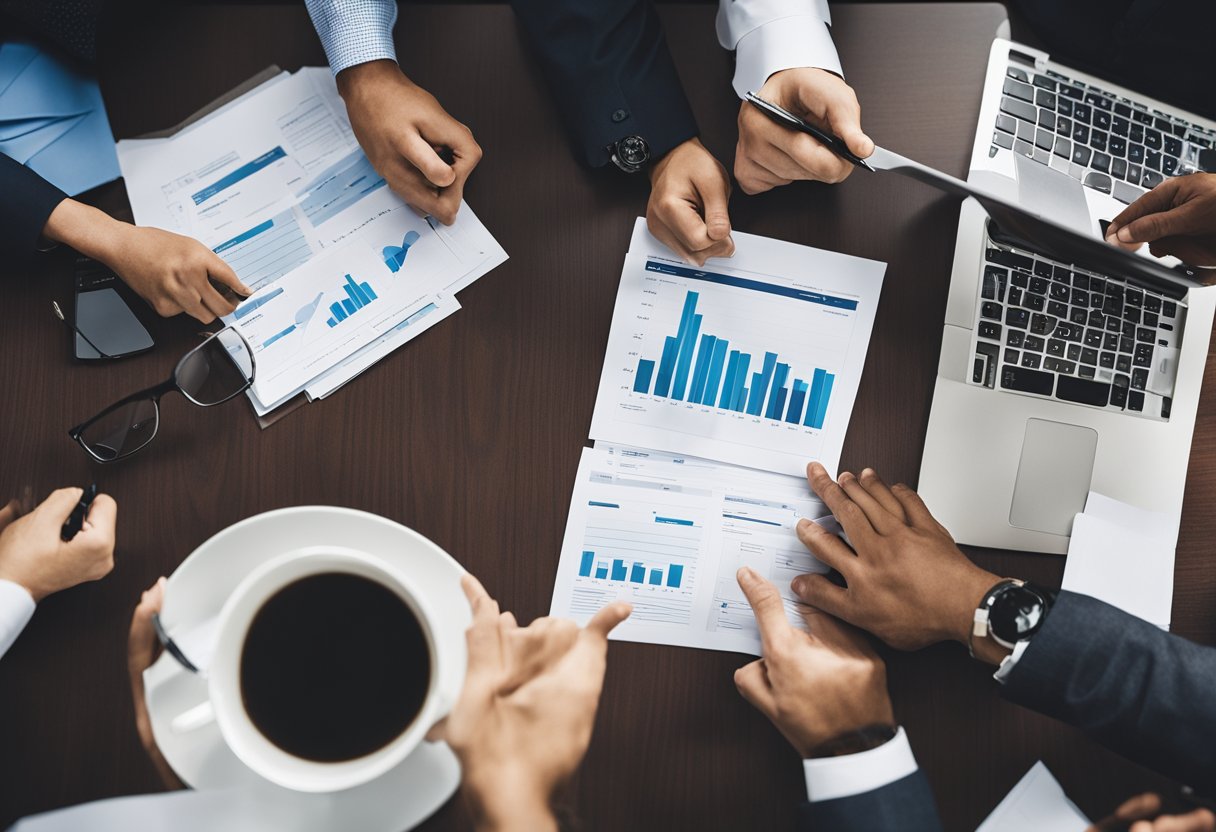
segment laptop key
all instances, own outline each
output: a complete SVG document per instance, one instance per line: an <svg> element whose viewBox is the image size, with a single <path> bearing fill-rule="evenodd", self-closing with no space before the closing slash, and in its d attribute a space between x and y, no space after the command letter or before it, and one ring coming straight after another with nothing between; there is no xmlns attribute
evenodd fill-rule
<svg viewBox="0 0 1216 832"><path fill-rule="evenodd" d="M1098 310L1091 310L1086 324L1090 327L1100 331L1105 327L1105 318Z"/></svg>
<svg viewBox="0 0 1216 832"><path fill-rule="evenodd" d="M1151 329L1146 327L1136 327L1136 341L1152 344L1156 339L1155 329Z"/></svg>
<svg viewBox="0 0 1216 832"><path fill-rule="evenodd" d="M1098 364L1098 350L1087 347L1083 347L1081 350L1081 356L1080 361L1084 364L1095 366Z"/></svg>
<svg viewBox="0 0 1216 832"><path fill-rule="evenodd" d="M989 248L986 255L986 259L991 262L1000 265L1022 269L1029 271L1033 265L1033 260L1029 257L1015 253L1017 252L994 248Z"/></svg>
<svg viewBox="0 0 1216 832"><path fill-rule="evenodd" d="M1054 132L1056 129L1056 117L1054 113L1046 109L1040 108L1038 114L1038 127L1049 132Z"/></svg>
<svg viewBox="0 0 1216 832"><path fill-rule="evenodd" d="M1068 117L1060 115L1062 116L1057 116L1055 123L1055 130L1060 136L1065 137L1070 136L1073 128L1072 120Z"/></svg>
<svg viewBox="0 0 1216 832"><path fill-rule="evenodd" d="M1071 361L1080 361L1081 357L1082 347L1078 344L1069 344L1066 349L1066 358Z"/></svg>
<svg viewBox="0 0 1216 832"><path fill-rule="evenodd" d="M1055 379L1050 373L1019 367L1003 366L1001 370L1001 379L1000 384L1002 388L1022 392L1032 393L1040 395L1051 395Z"/></svg>
<svg viewBox="0 0 1216 832"><path fill-rule="evenodd" d="M1062 400L1099 407L1105 407L1110 399L1111 385L1106 383L1062 376L1058 380L1056 388L1056 397Z"/></svg>
<svg viewBox="0 0 1216 832"><path fill-rule="evenodd" d="M1049 77L1041 74L1035 73L1033 80L1034 86L1054 93L1057 88L1057 82Z"/></svg>
<svg viewBox="0 0 1216 832"><path fill-rule="evenodd" d="M1067 318L1068 308L1066 304L1060 301L1049 301L1047 304L1047 313L1052 316L1063 319Z"/></svg>
<svg viewBox="0 0 1216 832"><path fill-rule="evenodd" d="M1137 368L1132 371L1131 378L1131 386L1133 390L1142 390L1146 389L1148 374L1148 370Z"/></svg>
<svg viewBox="0 0 1216 832"><path fill-rule="evenodd" d="M1035 137L1036 127L1032 122L1020 121L1017 124L1016 134L1018 139L1030 143L1034 141Z"/></svg>
<svg viewBox="0 0 1216 832"><path fill-rule="evenodd" d="M1133 142L1128 145L1127 154L1128 164L1139 165L1143 163L1145 154L1145 149L1144 145Z"/></svg>
<svg viewBox="0 0 1216 832"><path fill-rule="evenodd" d="M1024 329L1028 326L1031 313L1027 310L1010 307L1006 310L1005 323L1009 326Z"/></svg>
<svg viewBox="0 0 1216 832"><path fill-rule="evenodd" d="M1115 363L1115 354L1110 352L1102 351L1099 356L1099 366L1106 369L1114 369Z"/></svg>
<svg viewBox="0 0 1216 832"><path fill-rule="evenodd" d="M1083 365L1078 368L1078 376L1083 379L1094 379L1096 374L1096 368L1092 366L1087 366Z"/></svg>
<svg viewBox="0 0 1216 832"><path fill-rule="evenodd" d="M1024 307L1037 312L1043 312L1045 305L1045 297L1039 294L1029 293L1025 296L1023 303Z"/></svg>
<svg viewBox="0 0 1216 832"><path fill-rule="evenodd" d="M1157 129L1146 128L1144 143L1148 149L1161 150L1163 146L1163 138L1161 133Z"/></svg>
<svg viewBox="0 0 1216 832"><path fill-rule="evenodd" d="M1041 278L1051 279L1054 273L1053 266L1048 262L1040 260L1034 261L1033 271L1034 275Z"/></svg>
<svg viewBox="0 0 1216 832"><path fill-rule="evenodd" d="M1146 310L1143 314L1143 323L1145 327L1156 328L1159 322L1159 317L1156 313L1148 311L1146 305Z"/></svg>
<svg viewBox="0 0 1216 832"><path fill-rule="evenodd" d="M1094 329L1086 329L1084 336L1084 344L1088 347L1092 347L1096 348L1101 346L1103 341L1103 334L1100 330Z"/></svg>
<svg viewBox="0 0 1216 832"><path fill-rule="evenodd" d="M1052 92L1045 89L1039 89L1035 95L1035 103L1040 107L1055 111L1056 106L1056 95Z"/></svg>
<svg viewBox="0 0 1216 832"><path fill-rule="evenodd" d="M1161 172L1166 176L1173 176L1177 170L1178 172L1179 161L1176 157L1168 155L1163 155L1161 162Z"/></svg>
<svg viewBox="0 0 1216 832"><path fill-rule="evenodd" d="M1061 84L1058 90L1058 94L1067 97L1076 101L1080 101L1083 97L1083 91L1074 83L1074 85Z"/></svg>
<svg viewBox="0 0 1216 832"><path fill-rule="evenodd" d="M1144 165L1145 170L1160 171L1162 164L1162 155L1160 151L1155 151L1151 149L1146 150Z"/></svg>
<svg viewBox="0 0 1216 832"><path fill-rule="evenodd" d="M1108 112L1113 109L1113 101L1108 97L1095 92L1086 93L1084 100L1097 108Z"/></svg>
<svg viewBox="0 0 1216 832"><path fill-rule="evenodd" d="M1023 352L1021 358L1021 366L1027 368L1036 369L1040 368L1042 360L1041 356L1039 355L1027 352Z"/></svg>
<svg viewBox="0 0 1216 832"><path fill-rule="evenodd" d="M1024 350L1042 353L1045 347L1045 342L1044 338L1033 335L1026 335L1023 345Z"/></svg>
<svg viewBox="0 0 1216 832"><path fill-rule="evenodd" d="M1088 164L1092 151L1087 147L1083 147L1079 142L1084 141L1077 138L1077 142L1074 146L1072 160L1076 165L1085 166Z"/></svg>
<svg viewBox="0 0 1216 832"><path fill-rule="evenodd" d="M1107 148L1107 134L1099 130L1095 127L1092 131L1089 143L1092 148L1096 151L1100 151L1105 152Z"/></svg>
<svg viewBox="0 0 1216 832"><path fill-rule="evenodd" d="M1107 151L1112 157L1117 158L1125 156L1127 145L1126 139L1114 135L1110 135L1108 140Z"/></svg>
<svg viewBox="0 0 1216 832"><path fill-rule="evenodd" d="M1033 123L1037 121L1037 109L1033 104L1006 96L1001 99L1000 110L1024 121Z"/></svg>
<svg viewBox="0 0 1216 832"><path fill-rule="evenodd" d="M1049 284L1047 279L1038 275L1030 277L1029 283L1029 290L1033 293L1043 295L1047 293Z"/></svg>
<svg viewBox="0 0 1216 832"><path fill-rule="evenodd" d="M1030 78L1027 72L1017 67L1009 66L1011 67L1007 67L1007 76L1025 82L1029 82Z"/></svg>
<svg viewBox="0 0 1216 832"><path fill-rule="evenodd" d="M1020 352L1015 349L1008 349L1004 349L1003 358L1004 363L1017 365L1020 360Z"/></svg>
<svg viewBox="0 0 1216 832"><path fill-rule="evenodd" d="M1164 138L1164 148L1167 153L1176 157L1181 157L1183 148L1182 143L1177 137L1171 135L1166 135Z"/></svg>
<svg viewBox="0 0 1216 832"><path fill-rule="evenodd" d="M1108 332L1103 335L1103 349L1113 352L1118 350L1119 337L1117 333Z"/></svg>
<svg viewBox="0 0 1216 832"><path fill-rule="evenodd" d="M1161 418L1169 420L1172 402L1171 397L1163 397L1161 412Z"/></svg>
<svg viewBox="0 0 1216 832"><path fill-rule="evenodd" d="M1008 294L1008 304L1012 306L1022 306L1023 296L1023 290L1015 286L1010 286Z"/></svg>
<svg viewBox="0 0 1216 832"><path fill-rule="evenodd" d="M1144 400L1144 394L1135 390L1131 390L1128 395L1127 409L1136 412L1143 412Z"/></svg>
<svg viewBox="0 0 1216 832"><path fill-rule="evenodd" d="M1091 171L1086 176L1084 180L1084 185L1106 194L1111 193L1112 185L1112 180L1105 172ZM1108 161L1110 160L1101 153L1094 154L1094 166L1098 168L1102 171L1106 171L1107 167L1105 163L1099 164L1099 157Z"/></svg>
<svg viewBox="0 0 1216 832"><path fill-rule="evenodd" d="M1096 152L1093 154L1092 165L1096 170L1100 171L1104 174L1109 172L1110 166L1111 158L1108 154L1101 152ZM1101 177L1105 184L1104 192L1109 193L1111 186L1111 181L1109 177ZM1086 184L1090 184L1090 177L1086 177Z"/></svg>
<svg viewBox="0 0 1216 832"><path fill-rule="evenodd" d="M1091 107L1087 104L1075 103L1073 107L1073 118L1079 122L1087 125L1091 122L1092 114Z"/></svg>
<svg viewBox="0 0 1216 832"><path fill-rule="evenodd" d="M1163 300L1162 310L1161 313L1164 317L1171 318L1176 317L1177 311L1177 307L1175 302L1167 300Z"/></svg>
<svg viewBox="0 0 1216 832"><path fill-rule="evenodd" d="M1065 350L1067 345L1065 341L1054 338L1047 341L1046 353L1051 356L1062 357L1065 355Z"/></svg>
<svg viewBox="0 0 1216 832"><path fill-rule="evenodd" d="M1141 314L1141 310L1137 308L1125 307L1124 312L1124 323L1129 324L1136 325L1140 323Z"/></svg>
<svg viewBox="0 0 1216 832"><path fill-rule="evenodd" d="M1067 160L1071 155L1072 145L1069 139L1059 136L1055 141L1053 153L1057 156Z"/></svg>
<svg viewBox="0 0 1216 832"><path fill-rule="evenodd" d="M1058 282L1052 282L1050 286L1050 297L1054 300L1062 301L1066 303L1070 297L1071 291L1069 286Z"/></svg>
<svg viewBox="0 0 1216 832"><path fill-rule="evenodd" d="M1014 286L1021 288L1026 288L1028 284L1029 276L1025 271L1016 270L1012 272L1011 281Z"/></svg>
<svg viewBox="0 0 1216 832"><path fill-rule="evenodd" d="M1089 128L1078 122L1074 124L1072 134L1072 139L1076 142L1083 144L1088 143L1089 139Z"/></svg>
<svg viewBox="0 0 1216 832"><path fill-rule="evenodd" d="M1007 78L1004 83L1003 90L1005 94L1027 102L1034 102L1034 91L1031 85L1012 78Z"/></svg>
<svg viewBox="0 0 1216 832"><path fill-rule="evenodd" d="M1008 274L1007 270L998 267L990 266L986 266L984 272L982 288L982 297L989 300L996 300L998 297L1000 285L1004 282Z"/></svg>
<svg viewBox="0 0 1216 832"><path fill-rule="evenodd" d="M1110 393L1110 405L1121 408L1126 406L1128 394L1128 387L1126 381L1121 387L1117 381L1121 378L1126 379L1126 377L1120 376L1116 376L1115 382L1112 385Z"/></svg>
<svg viewBox="0 0 1216 832"><path fill-rule="evenodd" d="M1045 335L1054 330L1055 323L1055 319L1043 314L1034 314L1032 317L1030 331L1037 335Z"/></svg>
<svg viewBox="0 0 1216 832"><path fill-rule="evenodd" d="M1099 109L1095 109L1093 115L1092 124L1095 128L1103 130L1109 130L1112 123L1112 115L1107 111Z"/></svg>
<svg viewBox="0 0 1216 832"><path fill-rule="evenodd" d="M1056 358L1046 357L1043 363L1043 368L1052 372L1071 375L1076 372L1076 363Z"/></svg>
<svg viewBox="0 0 1216 832"><path fill-rule="evenodd" d="M1137 367L1142 367L1144 368L1151 367L1154 348L1154 344L1138 344L1135 349L1133 356L1133 365Z"/></svg>
<svg viewBox="0 0 1216 832"><path fill-rule="evenodd" d="M1116 369L1121 372L1130 373L1131 369L1131 356L1128 354L1119 354L1116 359Z"/></svg>
<svg viewBox="0 0 1216 832"><path fill-rule="evenodd" d="M1006 345L1010 347L1021 348L1026 337L1023 331L1016 329L1012 329L1007 332L1006 339Z"/></svg>
<svg viewBox="0 0 1216 832"><path fill-rule="evenodd" d="M1127 335L1121 335L1120 337L1119 352L1124 354L1131 355L1134 350L1134 339Z"/></svg>
<svg viewBox="0 0 1216 832"><path fill-rule="evenodd" d="M980 337L992 340L1000 340L1002 329L1000 324L984 321L979 324L978 333Z"/></svg>
<svg viewBox="0 0 1216 832"><path fill-rule="evenodd" d="M1111 175L1116 179L1122 180L1126 176L1127 168L1127 163L1125 159L1120 158L1116 158L1112 160Z"/></svg>
<svg viewBox="0 0 1216 832"><path fill-rule="evenodd" d="M1122 118L1116 115L1112 120L1110 131L1115 135L1126 138L1128 136L1130 124L1126 118Z"/></svg>
<svg viewBox="0 0 1216 832"><path fill-rule="evenodd" d="M1152 171L1146 169L1141 180L1141 185L1149 190L1164 182L1164 177L1159 173Z"/></svg>
<svg viewBox="0 0 1216 832"><path fill-rule="evenodd" d="M1060 96L1057 96L1057 105L1056 110L1058 115L1071 118L1073 110L1074 101L1071 99Z"/></svg>
<svg viewBox="0 0 1216 832"><path fill-rule="evenodd" d="M1160 297L1152 295L1145 295L1145 309L1149 312L1157 313L1161 311L1162 307L1162 300Z"/></svg>
<svg viewBox="0 0 1216 832"><path fill-rule="evenodd" d="M1073 307L1069 311L1069 320L1073 323L1083 326L1087 323L1088 315L1086 309Z"/></svg>

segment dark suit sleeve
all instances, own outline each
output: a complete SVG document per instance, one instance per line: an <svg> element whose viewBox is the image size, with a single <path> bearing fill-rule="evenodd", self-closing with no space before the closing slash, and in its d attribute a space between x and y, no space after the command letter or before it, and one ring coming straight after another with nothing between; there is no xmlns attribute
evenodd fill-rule
<svg viewBox="0 0 1216 832"><path fill-rule="evenodd" d="M1001 691L1005 698L1078 727L1103 744L1130 759L1209 794L1216 792L1216 649L1198 646L1093 598L1062 591L1048 617L1006 679Z"/></svg>
<svg viewBox="0 0 1216 832"><path fill-rule="evenodd" d="M930 787L922 771L918 771L879 789L848 797L801 804L797 828L802 832L921 832L940 832L942 827Z"/></svg>
<svg viewBox="0 0 1216 832"><path fill-rule="evenodd" d="M48 218L58 204L67 197L65 193L10 157L0 154L0 272L12 266L29 260L37 249L37 243Z"/></svg>
<svg viewBox="0 0 1216 832"><path fill-rule="evenodd" d="M611 162L606 147L627 135L639 135L649 143L654 160L698 134L697 126L670 56L658 14L651 0L513 0L513 7L547 75L562 116L585 163L595 168Z"/></svg>

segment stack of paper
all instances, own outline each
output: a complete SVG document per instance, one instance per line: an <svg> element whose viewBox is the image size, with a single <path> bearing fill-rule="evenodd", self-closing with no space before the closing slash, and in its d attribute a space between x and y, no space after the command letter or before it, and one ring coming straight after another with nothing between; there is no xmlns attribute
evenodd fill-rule
<svg viewBox="0 0 1216 832"><path fill-rule="evenodd" d="M25 165L71 196L118 178L119 170L107 114L96 81L80 74L55 58L31 45L17 42L0 43L0 152Z"/></svg>
<svg viewBox="0 0 1216 832"><path fill-rule="evenodd" d="M1091 826L1090 821L1068 797L1044 763L1038 761L1027 773L978 828L975 832L1025 832L1030 829L1036 832L1083 832Z"/></svg>
<svg viewBox="0 0 1216 832"><path fill-rule="evenodd" d="M797 539L796 524L805 517L838 531L827 509L808 488L804 467L813 459L835 471L861 376L885 268L883 264L736 232L736 256L699 268L690 267L657 242L638 219L622 276L591 431L596 447L584 451L577 476L552 601L552 614L584 621L618 598L634 604L634 614L612 633L618 639L760 654L760 640L752 612L735 579L744 564L773 581L782 593L791 623L805 625L790 581L802 573L827 571Z"/></svg>
<svg viewBox="0 0 1216 832"><path fill-rule="evenodd" d="M451 228L417 216L377 174L357 143L331 74L327 68L305 68L293 74L283 72L170 137L119 142L119 159L137 222L196 237L222 257L255 292L226 320L243 334L254 350L256 373L250 399L261 416L303 393L310 399L323 398L389 353L458 309L454 294L506 259L506 253L468 207L462 204L457 222Z"/></svg>
<svg viewBox="0 0 1216 832"><path fill-rule="evenodd" d="M1063 589L1097 598L1145 620L1165 630L1169 629L1171 621L1174 565L1178 525L1168 514L1138 508L1090 491L1084 512L1075 516L1062 585Z"/></svg>

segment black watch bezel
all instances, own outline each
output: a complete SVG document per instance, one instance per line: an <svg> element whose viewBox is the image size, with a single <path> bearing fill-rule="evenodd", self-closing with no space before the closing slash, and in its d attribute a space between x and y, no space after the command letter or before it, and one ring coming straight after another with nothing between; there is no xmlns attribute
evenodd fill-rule
<svg viewBox="0 0 1216 832"><path fill-rule="evenodd" d="M618 168L627 173L636 173L643 169L650 160L650 148L645 139L638 135L631 135L623 137L607 147L611 160Z"/></svg>
<svg viewBox="0 0 1216 832"><path fill-rule="evenodd" d="M1006 580L996 585L985 596L983 603L988 612L988 633L998 644L1011 649L1019 642L1028 640L1041 629L1054 602L1055 594L1049 590L1023 581Z"/></svg>

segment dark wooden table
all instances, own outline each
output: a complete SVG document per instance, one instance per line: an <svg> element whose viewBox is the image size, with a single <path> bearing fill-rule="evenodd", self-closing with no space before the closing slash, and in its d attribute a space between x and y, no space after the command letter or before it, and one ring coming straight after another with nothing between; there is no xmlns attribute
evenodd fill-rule
<svg viewBox="0 0 1216 832"><path fill-rule="evenodd" d="M159 789L133 728L125 665L125 633L137 594L212 534L251 514L295 504L338 504L376 512L411 526L446 548L523 620L547 613L577 459L586 439L620 270L633 219L645 210L646 182L582 169L575 163L544 84L506 7L404 7L396 36L406 70L471 127L487 152L468 189L469 200L512 258L461 295L464 309L326 401L308 406L263 432L242 402L208 411L169 399L155 445L123 465L95 467L65 434L70 425L126 393L161 380L196 336L189 319L155 322L156 351L107 366L78 366L49 306L71 298L67 255L51 256L39 272L5 278L0 353L4 355L0 494L96 481L120 502L117 567L106 580L49 598L0 666L0 827L23 815L93 799ZM731 672L748 659L739 655L620 643L613 646L597 734L573 789L572 803L588 829L785 829L804 794L800 761L773 728L735 693ZM737 229L882 260L890 264L844 458L845 468L873 465L889 477L915 483L931 399L958 208L955 202L905 180L859 174L839 188L799 184L754 199L736 193L731 214ZM1043 758L1085 810L1096 815L1135 791L1161 782L1059 724L1003 702L985 669L952 645L889 658L892 695L951 830L972 829L1036 759ZM1000 5L836 6L835 39L865 109L865 125L878 142L956 175L965 174L990 40L1005 13ZM105 46L101 74L115 132L120 138L171 125L271 62L290 69L325 61L302 7L213 7L149 11L115 26ZM1216 642L1216 578L1206 564L1216 522L1206 506L1216 485L1216 409L1201 404L1177 561L1174 626L1182 636ZM731 166L738 103L730 88L732 59L715 44L712 7L665 8L668 37L709 147ZM1062 558L975 550L973 557L990 570L1059 585ZM426 828L464 829L463 811L449 804ZM121 184L102 191L101 205L126 211ZM1204 397L1210 402L1216 371L1209 367Z"/></svg>

